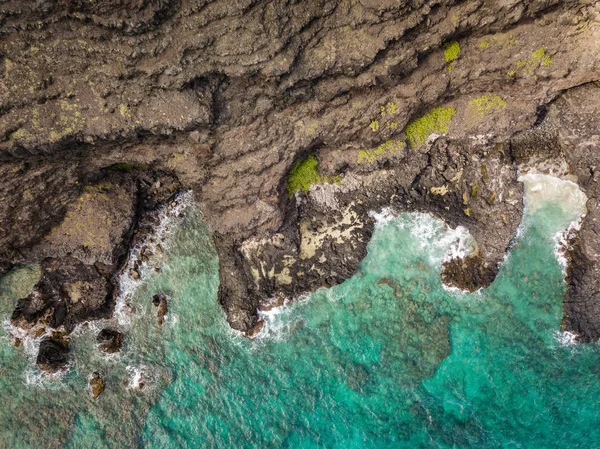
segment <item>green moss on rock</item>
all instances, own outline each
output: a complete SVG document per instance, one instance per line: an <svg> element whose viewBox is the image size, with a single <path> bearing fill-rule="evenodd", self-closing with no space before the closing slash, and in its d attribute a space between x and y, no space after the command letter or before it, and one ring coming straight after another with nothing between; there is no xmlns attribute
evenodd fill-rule
<svg viewBox="0 0 600 449"><path fill-rule="evenodd" d="M306 158L296 163L289 174L287 184L287 190L289 195L292 196L299 190L307 193L312 185L317 184L322 181L318 169L318 159L313 155L311 155Z"/></svg>
<svg viewBox="0 0 600 449"><path fill-rule="evenodd" d="M460 44L455 41L445 43L444 48L444 54L446 63L451 63L458 59L459 55L461 51Z"/></svg>
<svg viewBox="0 0 600 449"><path fill-rule="evenodd" d="M448 132L450 123L456 113L456 109L452 107L438 107L430 110L423 116L416 119L407 125L405 132L413 148L415 148L425 143L429 136L434 133L443 133Z"/></svg>

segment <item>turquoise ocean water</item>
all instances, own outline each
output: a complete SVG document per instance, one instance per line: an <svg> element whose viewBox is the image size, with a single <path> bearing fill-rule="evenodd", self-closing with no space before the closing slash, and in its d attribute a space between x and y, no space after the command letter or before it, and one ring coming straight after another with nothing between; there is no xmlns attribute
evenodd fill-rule
<svg viewBox="0 0 600 449"><path fill-rule="evenodd" d="M392 219L381 216L366 257L355 276L339 286L318 292L265 314L266 324L260 337L252 342L231 331L216 300L218 265L208 232L198 211L190 209L180 225L171 227L163 255L154 262L163 268L158 274L149 267L138 284L125 286L132 311L111 323L93 323L76 331L72 341L73 362L67 374L49 378L38 374L33 364L36 341L26 341L23 349L12 348L8 334L13 331L6 323L18 297L25 294L38 273L34 267L14 271L0 281L0 315L6 324L0 331L0 447L30 448L177 448L181 447L234 448L591 448L600 446L600 345L573 345L560 328L564 290L563 273L556 254L557 235L580 215L584 199L574 185L540 176L528 179L527 211L517 238L491 288L472 294L446 290L438 278L443 257L463 234L424 214L404 214ZM124 352L110 357L97 352L94 335L105 324L115 325L127 332ZM150 296L159 290L170 294L170 312L164 328L158 329ZM85 388L91 371L102 371L107 391L95 402ZM141 378L145 388L136 388Z"/></svg>

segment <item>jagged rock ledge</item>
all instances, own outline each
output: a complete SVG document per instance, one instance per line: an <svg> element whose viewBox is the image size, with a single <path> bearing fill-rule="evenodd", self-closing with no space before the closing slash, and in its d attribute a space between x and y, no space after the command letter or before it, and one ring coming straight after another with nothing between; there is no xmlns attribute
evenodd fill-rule
<svg viewBox="0 0 600 449"><path fill-rule="evenodd" d="M598 140L597 87L592 83L600 79L600 4L586 0L539 0L506 2L464 1L406 2L362 0L357 2L319 1L290 5L280 2L73 1L67 6L17 0L2 6L0 26L0 273L25 262L42 263L43 274L35 292L19 304L13 319L25 327L38 320L46 326L63 325L67 331L80 320L111 314L111 278L127 250L141 198L157 181L150 173L165 175L159 184L193 189L214 235L220 258L221 284L219 299L233 328L247 331L257 325L257 309L275 295L291 296L349 278L362 258L373 227L367 212L391 204L396 210L427 210L454 226L463 225L476 239L479 250L471 258L446 264L443 280L469 290L490 284L522 212L522 187L516 180L516 167L525 163L557 165L576 178L591 202L570 262L564 324L587 341L600 337L597 291L600 279L595 230ZM288 180L296 165L314 156L322 186L289 196Z"/></svg>
<svg viewBox="0 0 600 449"><path fill-rule="evenodd" d="M64 368L67 359L68 345L64 337L70 334L78 324L88 321L112 317L117 292L115 275L126 262L128 250L141 233L148 232L147 227L139 227L139 218L148 216L162 204L171 199L181 186L174 177L163 172L126 166L108 167L93 183L83 187L81 195L69 206L62 222L56 226L36 245L29 250L28 257L41 260L41 277L28 296L19 300L11 318L11 324L28 332L31 336L60 334L62 341L54 338L42 341L37 364L46 371L53 371ZM118 331L106 330L100 337L102 350L113 352L118 351L123 337Z"/></svg>
<svg viewBox="0 0 600 449"><path fill-rule="evenodd" d="M221 276L220 300L228 314L229 323L236 329L248 331L258 324L257 311L278 296L291 298L318 288L335 285L350 277L366 254L366 248L373 231L374 222L368 213L390 206L399 211L419 211L432 213L453 227L462 226L469 230L477 242L477 251L465 260L453 260L444 265L443 279L448 284L472 291L489 285L495 277L497 268L521 220L523 187L517 180L517 170L505 145L490 142L474 145L468 141L439 138L432 145L423 145L416 151L405 146L398 150L394 161L381 169L365 173L347 172L339 183L316 185L307 192L298 191L286 203L284 225L270 237L252 238L234 244L220 236L216 238L220 260Z"/></svg>

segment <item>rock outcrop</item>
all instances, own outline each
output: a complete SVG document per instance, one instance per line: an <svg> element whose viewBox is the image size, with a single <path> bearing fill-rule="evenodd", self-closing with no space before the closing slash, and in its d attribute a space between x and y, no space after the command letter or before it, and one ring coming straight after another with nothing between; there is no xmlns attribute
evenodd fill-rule
<svg viewBox="0 0 600 449"><path fill-rule="evenodd" d="M68 366L69 343L66 339L59 337L54 337L50 338L46 338L41 341L36 363L40 369L46 372L51 373L64 369Z"/></svg>
<svg viewBox="0 0 600 449"><path fill-rule="evenodd" d="M93 372L90 379L89 384L91 391L93 399L97 399L105 390L105 384L103 379L98 372Z"/></svg>
<svg viewBox="0 0 600 449"><path fill-rule="evenodd" d="M124 337L123 333L113 329L106 328L101 330L96 339L99 344L100 350L107 353L112 353L119 352L121 348L123 341Z"/></svg>
<svg viewBox="0 0 600 449"><path fill-rule="evenodd" d="M168 311L168 307L167 296L163 294L154 294L153 297L153 304L157 309L157 324L161 328L165 321L165 316Z"/></svg>
<svg viewBox="0 0 600 449"><path fill-rule="evenodd" d="M499 2L441 0L412 2L382 1L249 2L161 1L107 2L72 1L60 7L50 2L8 2L0 12L0 214L0 271L21 263L42 263L42 278L29 297L19 302L13 321L23 327L36 320L69 328L81 321L112 312L111 275L119 271L140 211L152 207L181 187L193 189L214 236L220 259L220 299L231 326L244 332L257 327L257 310L276 296L292 297L320 286L334 285L351 276L364 254L374 225L367 212L389 206L397 210L429 211L454 226L465 226L477 241L477 251L467 259L448 262L442 275L445 282L471 291L489 285L521 219L523 188L517 180L517 166L546 164L576 176L592 203L572 252L565 325L588 341L600 337L593 285L600 280L595 262L593 222L596 196L594 172L598 130L591 124L583 132L577 121L591 114L572 105L586 100L593 115L594 82L600 79L600 5L590 0L546 0ZM573 142L577 151L563 150Z"/></svg>

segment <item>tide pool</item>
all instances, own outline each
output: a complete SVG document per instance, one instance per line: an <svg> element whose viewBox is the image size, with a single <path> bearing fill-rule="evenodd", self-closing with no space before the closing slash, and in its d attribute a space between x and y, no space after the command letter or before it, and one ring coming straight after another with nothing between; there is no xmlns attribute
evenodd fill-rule
<svg viewBox="0 0 600 449"><path fill-rule="evenodd" d="M199 212L192 207L179 225L173 225L157 263L163 269L158 273L148 267L138 285L125 284L132 315L79 328L73 338L72 366L66 374L49 378L39 375L34 366L35 342L26 342L24 350L10 347L7 324L0 335L0 386L5 400L0 403L0 447L142 448L496 448L597 447L600 436L600 347L595 344L574 346L560 330L565 284L556 249L562 231L578 218L586 201L574 184L539 175L526 177L526 213L520 231L492 286L472 295L443 288L438 275L447 252L461 253L473 244L464 230L452 230L427 214L402 214L394 218L381 214L367 254L354 277L334 288L321 290L265 314L266 325L258 339L250 341L230 330L217 300L218 265L211 239ZM7 320L19 296L36 280L36 268L22 268L0 280L0 317ZM98 352L95 341L96 332L108 323L127 332L123 353L112 357ZM166 325L158 329L151 297L160 290L171 296ZM95 402L86 387L90 373L97 370L103 373L107 391ZM135 388L139 379L144 379L145 389Z"/></svg>

